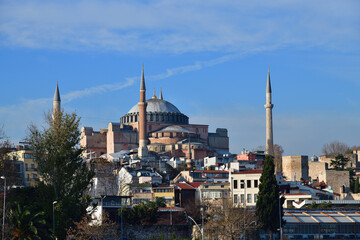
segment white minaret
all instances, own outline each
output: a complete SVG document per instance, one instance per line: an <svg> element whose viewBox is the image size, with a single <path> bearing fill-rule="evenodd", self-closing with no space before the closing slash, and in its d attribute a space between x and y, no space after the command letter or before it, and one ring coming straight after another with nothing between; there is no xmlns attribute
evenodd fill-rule
<svg viewBox="0 0 360 240"><path fill-rule="evenodd" d="M57 83L54 95L53 102L53 116L52 114L53 120L55 115L56 112L60 112L61 110L61 102L60 95L59 91L58 82Z"/></svg>
<svg viewBox="0 0 360 240"><path fill-rule="evenodd" d="M267 81L266 96L266 103L264 106L266 110L266 154L270 154L268 155L274 156L273 145L273 132L272 115L272 111L273 105L271 99L271 92L272 94L271 88L270 77L269 68L268 71Z"/></svg>

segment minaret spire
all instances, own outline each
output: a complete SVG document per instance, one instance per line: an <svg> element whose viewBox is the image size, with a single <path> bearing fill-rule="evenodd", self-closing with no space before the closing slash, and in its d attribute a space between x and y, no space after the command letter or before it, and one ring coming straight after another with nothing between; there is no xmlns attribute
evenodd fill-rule
<svg viewBox="0 0 360 240"><path fill-rule="evenodd" d="M159 99L162 100L163 100L162 89L163 88L160 88L160 92Z"/></svg>
<svg viewBox="0 0 360 240"><path fill-rule="evenodd" d="M142 74L141 79L140 90L141 92L141 90L146 91L145 83L144 72L144 64L142 64Z"/></svg>
<svg viewBox="0 0 360 240"><path fill-rule="evenodd" d="M147 128L146 117L146 105L147 107L146 100L146 91L144 73L144 65L142 65L142 72L140 88L140 100L138 104L139 112L139 123L138 121L139 140L138 157L141 158L145 157L148 155L147 142L147 131L146 126Z"/></svg>
<svg viewBox="0 0 360 240"><path fill-rule="evenodd" d="M270 76L270 72L268 67L267 83L266 94L266 103L264 106L266 110L266 154L268 154L272 156L274 156L273 137L273 132L272 115L272 111L273 105L271 99L272 95L271 97L272 92L271 89Z"/></svg>
<svg viewBox="0 0 360 240"><path fill-rule="evenodd" d="M56 87L53 100L53 114L52 116L54 120L55 114L56 112L60 112L61 110L61 100L59 91L58 82L58 80L56 86Z"/></svg>

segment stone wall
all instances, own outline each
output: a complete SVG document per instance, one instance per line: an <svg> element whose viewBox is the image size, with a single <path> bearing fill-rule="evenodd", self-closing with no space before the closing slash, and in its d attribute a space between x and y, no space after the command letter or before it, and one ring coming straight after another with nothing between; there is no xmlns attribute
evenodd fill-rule
<svg viewBox="0 0 360 240"><path fill-rule="evenodd" d="M192 225L151 225L149 226L125 226L124 229L124 236L128 239L135 239L139 240L152 238L154 237L158 237L162 236L164 239L168 239L172 236L176 236L179 239L188 238L186 239L191 239L192 229Z"/></svg>
<svg viewBox="0 0 360 240"><path fill-rule="evenodd" d="M308 156L299 155L297 156L283 156L282 159L283 176L285 176L288 181L299 181L302 179L307 180L309 175ZM295 178L294 180L295 176L296 174L296 180Z"/></svg>
<svg viewBox="0 0 360 240"><path fill-rule="evenodd" d="M326 182L326 177L327 163L323 162L310 162L312 161L308 162L309 168L309 177L314 180L318 178L319 182L323 181Z"/></svg>
<svg viewBox="0 0 360 240"><path fill-rule="evenodd" d="M348 191L350 186L349 175L349 171L342 171L330 170L326 170L326 181L324 182L328 183L326 184L332 187L334 192L338 193L342 193L342 186L345 186L346 190L346 192Z"/></svg>

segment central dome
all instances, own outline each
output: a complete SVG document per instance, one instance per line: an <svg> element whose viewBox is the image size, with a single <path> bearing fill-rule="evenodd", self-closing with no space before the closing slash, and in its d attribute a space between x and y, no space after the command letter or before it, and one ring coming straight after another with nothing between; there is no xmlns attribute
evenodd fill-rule
<svg viewBox="0 0 360 240"><path fill-rule="evenodd" d="M148 123L154 122L155 123L183 124L188 124L189 118L179 111L178 108L169 102L162 99L153 98L146 100L147 105L146 110L146 119ZM139 112L139 108L137 103L130 110L127 114L120 118L120 123L128 125L133 123L138 122Z"/></svg>
<svg viewBox="0 0 360 240"><path fill-rule="evenodd" d="M160 113L181 113L176 106L175 106L169 102L166 101L161 99L149 99L147 100L146 101L147 105L146 110L147 113L153 112ZM133 106L128 113L129 114L134 113L138 113L139 111L138 104L137 104Z"/></svg>

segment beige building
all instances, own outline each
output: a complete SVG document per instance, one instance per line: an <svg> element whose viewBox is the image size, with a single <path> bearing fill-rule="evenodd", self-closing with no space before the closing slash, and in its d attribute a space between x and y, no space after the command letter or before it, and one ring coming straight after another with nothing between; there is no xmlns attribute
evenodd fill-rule
<svg viewBox="0 0 360 240"><path fill-rule="evenodd" d="M289 181L300 181L301 179L306 180L308 180L309 173L308 156L300 155L296 156L283 156L282 159L282 164L283 174L284 178Z"/></svg>
<svg viewBox="0 0 360 240"><path fill-rule="evenodd" d="M200 197L200 203L203 204L203 203L219 205L217 204L223 204L224 200L229 199L231 194L230 193L230 183L202 183L198 188L199 193Z"/></svg>
<svg viewBox="0 0 360 240"><path fill-rule="evenodd" d="M25 186L34 186L36 185L39 178L37 168L37 164L32 150L30 150L28 145L26 144L22 144L24 145L20 145L16 146L16 151L10 153L11 156L15 157L18 161L23 162L24 170L23 182Z"/></svg>
<svg viewBox="0 0 360 240"><path fill-rule="evenodd" d="M234 205L243 206L255 206L257 199L259 190L260 178L262 173L262 169L255 169L251 170L245 170L237 172L230 172L229 176L230 188Z"/></svg>

